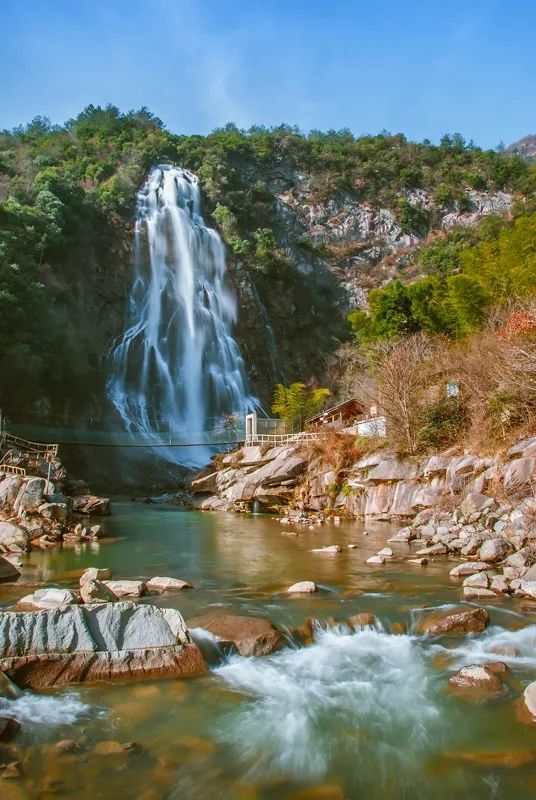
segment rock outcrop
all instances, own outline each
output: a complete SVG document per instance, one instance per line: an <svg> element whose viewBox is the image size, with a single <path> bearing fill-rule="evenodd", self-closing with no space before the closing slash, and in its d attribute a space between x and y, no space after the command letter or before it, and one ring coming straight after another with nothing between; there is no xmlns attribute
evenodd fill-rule
<svg viewBox="0 0 536 800"><path fill-rule="evenodd" d="M36 612L0 612L0 669L19 686L40 689L72 683L131 678L180 677L201 674L205 669L203 657L191 639L181 614L176 610L124 602L107 604L77 605Z"/></svg>
<svg viewBox="0 0 536 800"><path fill-rule="evenodd" d="M279 649L286 643L283 636L272 623L265 619L260 618L212 613L208 613L201 616L188 620L189 629L201 628L210 632L216 637L222 645L233 645L242 656L260 656L269 654Z"/></svg>

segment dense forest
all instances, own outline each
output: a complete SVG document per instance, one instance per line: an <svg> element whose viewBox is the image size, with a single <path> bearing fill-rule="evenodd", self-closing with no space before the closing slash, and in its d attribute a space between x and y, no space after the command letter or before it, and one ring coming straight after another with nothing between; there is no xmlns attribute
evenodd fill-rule
<svg viewBox="0 0 536 800"><path fill-rule="evenodd" d="M219 229L229 249L231 271L244 310L238 330L252 377L266 373L266 331L274 331L276 355L283 367L268 377L260 392L276 380L322 380L327 370L325 357L353 338L365 343L423 331L459 339L482 326L495 304L531 293L535 283L536 225L535 166L515 155L481 149L458 134L444 136L439 145L409 142L401 133L354 137L349 130L303 133L289 126L241 130L231 124L206 136L173 135L146 108L124 114L112 106L90 107L60 127L42 118L0 136L0 332L1 403L15 414L32 410L44 414L69 408L91 409L104 392L103 355L112 336L119 334L130 274L130 244L135 195L152 163L173 162L197 172L202 182L206 214ZM361 308L346 300L336 270L342 251L355 255L363 243L314 237L294 224L285 229L280 198L307 177L307 204L328 209L337 197L389 214L413 246L405 257L412 265L411 279L375 280ZM449 211L470 212L474 192L513 196L513 204L507 217L491 214L477 225L443 231L440 222ZM266 329L254 331L247 311L246 283L266 318Z"/></svg>

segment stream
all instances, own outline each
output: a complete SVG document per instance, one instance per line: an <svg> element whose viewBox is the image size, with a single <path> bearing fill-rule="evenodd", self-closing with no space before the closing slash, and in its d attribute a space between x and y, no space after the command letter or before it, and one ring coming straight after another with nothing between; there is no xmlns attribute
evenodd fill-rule
<svg viewBox="0 0 536 800"><path fill-rule="evenodd" d="M460 585L448 577L452 564L441 558L424 568L394 560L379 568L364 564L367 558L381 549L398 526L378 522L329 524L292 536L271 517L181 511L168 506L116 501L113 516L102 522L113 540L31 553L25 560L23 573L16 584L0 584L0 607L7 608L39 583L74 587L82 570L88 566L110 567L114 578L165 575L192 581L195 589L144 598L140 601L179 608L186 620L219 607L229 613L264 616L288 632L309 617L319 620L313 644L298 648L289 636L289 646L269 657L249 658L233 655L212 666L208 674L199 678L78 686L38 695L26 692L16 700L0 699L0 714L16 717L23 727L15 743L23 749L23 777L0 780L2 800L53 797L194 800L355 800L450 800L495 798L523 800L536 796L536 727L521 721L518 701L525 685L536 678L536 620L513 599L488 605L492 623L486 632L461 638L435 640L412 633L412 625L425 608L460 604ZM448 689L448 677L461 665L494 660L509 664L504 695L490 699L457 696ZM344 623L348 616L369 611L378 619L376 627L353 631ZM299 580L314 580L321 590L314 595L288 596L284 589ZM343 548L338 556L313 553L309 549L337 543ZM134 742L138 745L117 753L112 742ZM58 741L75 739L77 749L57 747ZM393 623L404 623L409 633L392 633ZM395 556L409 552L407 545L394 545Z"/></svg>

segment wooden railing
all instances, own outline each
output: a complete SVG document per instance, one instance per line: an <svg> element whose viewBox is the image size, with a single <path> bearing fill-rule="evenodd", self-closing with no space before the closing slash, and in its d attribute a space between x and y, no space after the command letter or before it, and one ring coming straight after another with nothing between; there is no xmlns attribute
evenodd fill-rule
<svg viewBox="0 0 536 800"><path fill-rule="evenodd" d="M266 443L275 446L304 441L314 441L329 435L329 431L315 431L313 432L304 432L284 434L264 434L254 433L245 439L245 445L253 445Z"/></svg>
<svg viewBox="0 0 536 800"><path fill-rule="evenodd" d="M4 433L1 438L2 445L15 449L30 455L40 458L48 462L52 461L57 457L58 449L58 444L48 444L26 440L8 433Z"/></svg>

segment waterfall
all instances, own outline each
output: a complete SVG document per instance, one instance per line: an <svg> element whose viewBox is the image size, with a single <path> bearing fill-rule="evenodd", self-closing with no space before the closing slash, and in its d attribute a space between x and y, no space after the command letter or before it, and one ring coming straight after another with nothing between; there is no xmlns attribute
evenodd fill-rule
<svg viewBox="0 0 536 800"><path fill-rule="evenodd" d="M206 226L201 213L201 196L198 178L188 170L168 165L159 165L152 169L137 198L135 234L134 277L129 299L127 330L111 349L108 394L128 432L142 436L150 442L162 442L162 434L187 434L191 441L203 441L202 434L221 425L224 418L233 414L242 414L256 404L246 391L243 359L231 331L236 318L236 304L225 284L226 262L224 245L216 231ZM177 463L202 464L208 460L209 449L169 448L163 455Z"/></svg>

